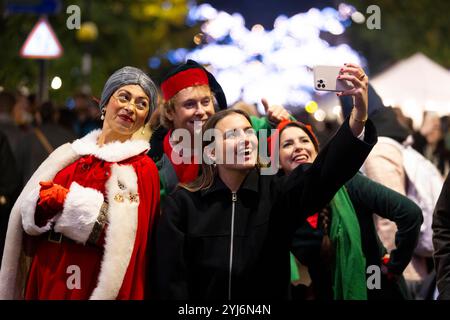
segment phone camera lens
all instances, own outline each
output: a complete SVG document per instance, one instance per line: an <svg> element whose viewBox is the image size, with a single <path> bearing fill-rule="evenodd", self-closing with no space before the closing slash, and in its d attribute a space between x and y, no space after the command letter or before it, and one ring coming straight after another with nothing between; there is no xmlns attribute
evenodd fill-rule
<svg viewBox="0 0 450 320"><path fill-rule="evenodd" d="M323 83L323 80L321 80L317 81L321 84Z"/></svg>
<svg viewBox="0 0 450 320"><path fill-rule="evenodd" d="M325 88L325 84L322 84L322 88Z"/></svg>

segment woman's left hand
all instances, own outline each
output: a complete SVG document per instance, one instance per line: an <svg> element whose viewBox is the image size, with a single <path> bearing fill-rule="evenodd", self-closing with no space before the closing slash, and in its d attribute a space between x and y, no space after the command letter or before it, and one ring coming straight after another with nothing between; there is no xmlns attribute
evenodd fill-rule
<svg viewBox="0 0 450 320"><path fill-rule="evenodd" d="M354 134L359 135L368 117L368 77L360 66L352 63L346 63L341 69L341 73L338 77L338 79L347 80L353 84L354 88L338 93L337 96L352 96L354 103L354 109L351 116L350 125Z"/></svg>
<svg viewBox="0 0 450 320"><path fill-rule="evenodd" d="M50 181L41 181L40 184L41 188L40 189L39 198L40 200L38 204L40 207L47 211L54 212L59 212L63 210L64 202L67 194L69 190L61 186Z"/></svg>
<svg viewBox="0 0 450 320"><path fill-rule="evenodd" d="M384 274L388 280L392 281L396 281L402 276L393 273L389 271L388 264L390 260L390 256L389 254L385 254L382 259L381 262L381 270L382 274Z"/></svg>

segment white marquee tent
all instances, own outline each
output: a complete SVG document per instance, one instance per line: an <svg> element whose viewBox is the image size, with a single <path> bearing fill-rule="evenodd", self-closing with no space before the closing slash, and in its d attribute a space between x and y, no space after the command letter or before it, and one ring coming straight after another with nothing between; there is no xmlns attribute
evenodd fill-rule
<svg viewBox="0 0 450 320"><path fill-rule="evenodd" d="M415 126L421 126L423 111L434 111L441 115L450 114L450 72L421 53L417 53L406 59L400 61L388 69L374 77L371 81L375 89L382 98L385 106L397 106L401 108L404 114L412 118Z"/></svg>

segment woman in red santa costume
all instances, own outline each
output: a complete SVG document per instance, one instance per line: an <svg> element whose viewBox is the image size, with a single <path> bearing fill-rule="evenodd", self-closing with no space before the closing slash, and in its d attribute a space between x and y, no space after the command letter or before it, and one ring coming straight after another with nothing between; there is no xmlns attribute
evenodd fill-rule
<svg viewBox="0 0 450 320"><path fill-rule="evenodd" d="M132 135L143 127L157 105L157 87L145 73L133 67L125 67L115 72L107 81L101 96L100 107L102 111L103 127L72 143L65 144L53 152L42 164L28 182L14 206L11 213L0 274L0 299L143 299L148 296L148 249L155 218L159 212L159 180L156 166L146 154L150 146L146 140L131 139Z"/></svg>

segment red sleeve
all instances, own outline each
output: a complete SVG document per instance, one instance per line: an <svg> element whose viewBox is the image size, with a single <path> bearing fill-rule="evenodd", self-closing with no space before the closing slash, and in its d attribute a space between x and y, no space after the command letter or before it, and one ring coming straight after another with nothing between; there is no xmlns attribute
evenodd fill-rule
<svg viewBox="0 0 450 320"><path fill-rule="evenodd" d="M57 173L53 180L53 182L62 186L69 189L72 181L73 174L77 164L77 161L66 167ZM54 217L57 213L50 210L45 210L39 207L36 202L35 221L37 226L41 227L47 224L48 220ZM39 203L39 198L38 201Z"/></svg>

